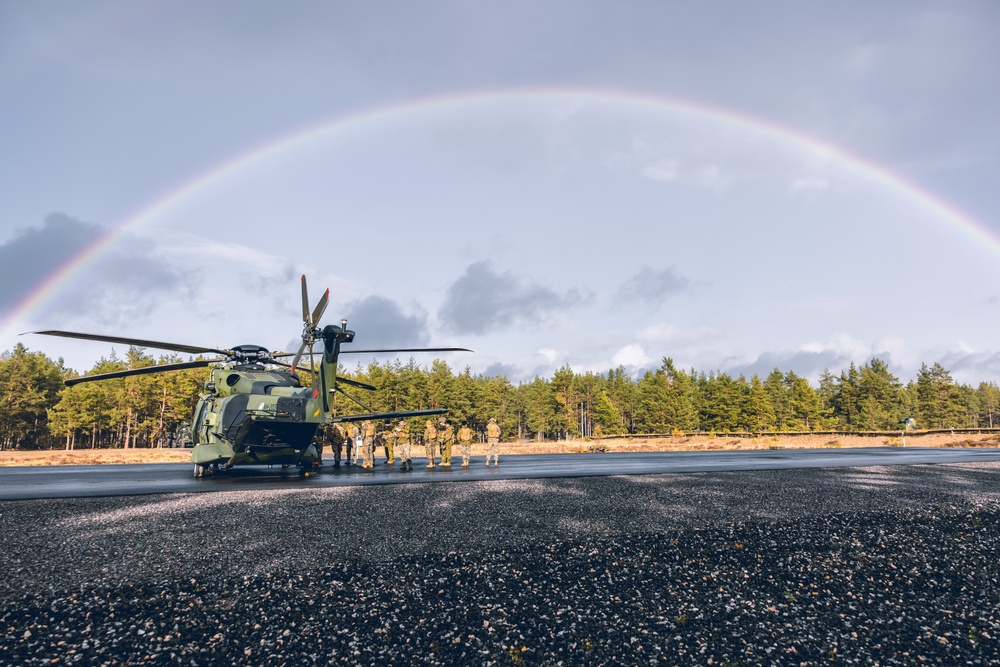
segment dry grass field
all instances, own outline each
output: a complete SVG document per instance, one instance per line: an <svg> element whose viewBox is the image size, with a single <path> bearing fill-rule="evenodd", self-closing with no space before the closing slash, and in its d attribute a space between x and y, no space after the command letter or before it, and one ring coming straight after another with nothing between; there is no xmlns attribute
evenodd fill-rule
<svg viewBox="0 0 1000 667"><path fill-rule="evenodd" d="M190 449L80 449L72 451L60 450L36 451L0 451L0 466L86 465L142 463L173 463L190 461Z"/></svg>
<svg viewBox="0 0 1000 667"><path fill-rule="evenodd" d="M684 436L653 439L617 439L575 440L537 443L533 442L503 443L500 448L504 455L532 454L578 454L602 449L607 452L721 451L781 449L838 448L885 446L904 446L900 437L847 435L804 435L798 436L764 436L757 438L738 438L724 435L712 436ZM190 461L190 449L80 449L71 451L61 450L37 451L0 451L0 466L87 465L141 463L177 463ZM906 436L906 446L921 447L1000 447L1000 434L924 434L914 433ZM486 446L478 443L473 450L473 456L485 456ZM415 459L423 456L423 448L418 446L414 448ZM331 458L328 452L324 459Z"/></svg>

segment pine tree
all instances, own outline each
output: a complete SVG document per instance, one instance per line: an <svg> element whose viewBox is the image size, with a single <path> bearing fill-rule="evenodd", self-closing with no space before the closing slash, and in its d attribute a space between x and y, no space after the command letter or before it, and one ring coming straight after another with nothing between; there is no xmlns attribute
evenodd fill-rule
<svg viewBox="0 0 1000 667"><path fill-rule="evenodd" d="M555 426L561 439L569 435L580 436L578 396L575 389L574 372L567 364L556 371L551 381L551 386L555 400L558 405L555 420Z"/></svg>
<svg viewBox="0 0 1000 667"><path fill-rule="evenodd" d="M919 420L927 428L953 428L961 425L963 413L959 392L949 372L939 363L935 362L929 369L925 363L921 365L916 384L919 415Z"/></svg>
<svg viewBox="0 0 1000 667"><path fill-rule="evenodd" d="M787 411L789 415L789 426L794 430L824 430L832 424L831 414L823 410L818 393L814 390L806 379L798 376L791 371L786 374L785 380L788 390Z"/></svg>
<svg viewBox="0 0 1000 667"><path fill-rule="evenodd" d="M40 352L31 352L19 342L11 352L0 355L0 449L6 449L37 446L44 443L50 434L48 428L49 409L55 406L63 389L63 376L62 361L54 362Z"/></svg>
<svg viewBox="0 0 1000 667"><path fill-rule="evenodd" d="M841 372L840 379L833 396L832 404L841 429L849 431L859 429L859 412L860 374L852 361L848 370Z"/></svg>
<svg viewBox="0 0 1000 667"><path fill-rule="evenodd" d="M548 434L557 433L561 427L561 420L557 414L558 405L551 384L537 376L534 381L520 386L520 390L524 393L525 422L529 431L535 435L536 440L543 440Z"/></svg>
<svg viewBox="0 0 1000 667"><path fill-rule="evenodd" d="M1000 406L1000 388L994 382L981 382L978 388L980 411L980 420L983 425L989 428L996 428L995 424L1000 423L997 417Z"/></svg>
<svg viewBox="0 0 1000 667"><path fill-rule="evenodd" d="M900 411L900 385L898 379L889 372L887 364L875 357L861 368L857 385L858 407L857 423L862 430L886 430L899 428L904 418Z"/></svg>
<svg viewBox="0 0 1000 667"><path fill-rule="evenodd" d="M763 382L763 387L767 394L774 414L774 428L779 431L788 429L790 421L790 413L788 403L787 388L785 382L785 375L776 367Z"/></svg>
<svg viewBox="0 0 1000 667"><path fill-rule="evenodd" d="M703 430L718 432L730 432L739 430L745 420L743 416L748 395L745 379L741 378L742 384L727 374L720 372L707 375L701 374L695 383L699 390L700 424Z"/></svg>
<svg viewBox="0 0 1000 667"><path fill-rule="evenodd" d="M774 410L772 406L769 394L758 375L754 374L751 378L744 416L744 422L748 430L759 433L768 430L774 430L776 421Z"/></svg>
<svg viewBox="0 0 1000 667"><path fill-rule="evenodd" d="M616 435L626 433L622 420L621 415L614 403L610 398L606 390L601 392L597 400L597 404L595 410L595 422L600 426L602 434L611 435Z"/></svg>

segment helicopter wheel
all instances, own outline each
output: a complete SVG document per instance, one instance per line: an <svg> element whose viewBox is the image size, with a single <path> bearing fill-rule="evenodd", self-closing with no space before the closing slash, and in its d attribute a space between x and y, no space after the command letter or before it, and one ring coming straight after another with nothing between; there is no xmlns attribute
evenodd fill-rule
<svg viewBox="0 0 1000 667"><path fill-rule="evenodd" d="M195 478L201 478L205 476L206 466L199 464L194 464L194 469L193 473Z"/></svg>
<svg viewBox="0 0 1000 667"><path fill-rule="evenodd" d="M299 477L308 477L312 466L310 465L299 465Z"/></svg>

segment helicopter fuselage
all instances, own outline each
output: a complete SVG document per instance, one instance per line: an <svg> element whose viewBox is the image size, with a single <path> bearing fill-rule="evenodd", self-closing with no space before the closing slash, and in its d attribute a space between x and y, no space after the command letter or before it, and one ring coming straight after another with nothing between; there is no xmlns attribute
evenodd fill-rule
<svg viewBox="0 0 1000 667"><path fill-rule="evenodd" d="M194 446L191 459L195 465L228 467L243 464L268 464L299 465L310 464L320 458L313 441L317 427L324 423L326 416L319 392L311 388L301 386L298 376L287 371L269 369L260 364L227 365L212 369L204 394L200 396L194 413L191 430Z"/></svg>

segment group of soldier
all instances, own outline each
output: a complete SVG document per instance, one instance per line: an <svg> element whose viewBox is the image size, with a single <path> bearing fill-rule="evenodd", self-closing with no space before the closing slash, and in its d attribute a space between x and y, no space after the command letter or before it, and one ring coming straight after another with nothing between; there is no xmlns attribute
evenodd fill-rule
<svg viewBox="0 0 1000 667"><path fill-rule="evenodd" d="M346 464L357 465L360 459L362 468L373 468L376 448L383 447L387 465L395 464L397 452L401 463L400 471L412 471L411 446L415 437L411 435L410 424L402 419L394 426L387 422L380 431L372 420L361 422L360 426L355 422L326 424L318 429L315 441L321 460L323 450L328 449L334 456L334 466L340 466L346 449ZM426 421L423 436L428 468L451 466L453 446L457 443L463 460L461 466L469 467L475 432L465 423L456 433L452 424L442 418L436 422L430 419ZM499 447L500 429L495 419L490 419L487 429L487 467L492 459L495 467L499 462Z"/></svg>

